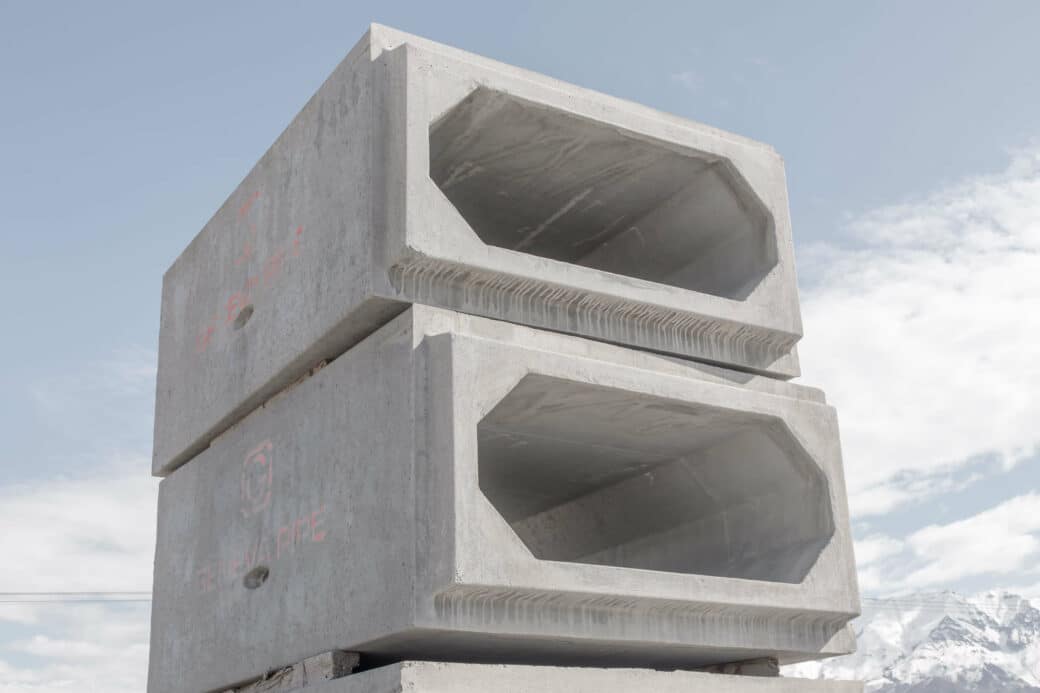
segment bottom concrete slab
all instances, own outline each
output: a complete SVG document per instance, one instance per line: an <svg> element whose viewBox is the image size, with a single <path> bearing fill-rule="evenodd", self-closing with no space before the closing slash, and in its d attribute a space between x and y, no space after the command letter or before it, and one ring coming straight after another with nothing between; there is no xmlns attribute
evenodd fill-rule
<svg viewBox="0 0 1040 693"><path fill-rule="evenodd" d="M491 665L425 662L403 662L308 687L302 693L644 693L863 693L863 684L858 682L809 680L792 678L741 676L675 671L661 671L645 669L608 669L511 665Z"/></svg>

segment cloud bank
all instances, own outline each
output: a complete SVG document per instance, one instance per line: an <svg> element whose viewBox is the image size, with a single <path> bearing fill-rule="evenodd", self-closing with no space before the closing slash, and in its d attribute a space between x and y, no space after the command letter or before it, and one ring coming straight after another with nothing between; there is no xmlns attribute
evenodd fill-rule
<svg viewBox="0 0 1040 693"><path fill-rule="evenodd" d="M148 477L149 459L142 458L117 462L90 479L42 481L0 488L0 505L4 510L0 530L0 555L5 556L5 569L0 580L0 592L150 591L158 480ZM95 691L107 693L138 693L144 690L147 669L149 608L148 603L63 603L0 603L0 693L48 693L60 691Z"/></svg>
<svg viewBox="0 0 1040 693"><path fill-rule="evenodd" d="M1006 500L980 513L945 524L932 524L917 530L902 539L881 535L871 535L855 543L860 586L867 593L904 593L922 589L948 586L962 580L985 576L1009 590L1028 597L1040 596L1040 493L1026 493Z"/></svg>
<svg viewBox="0 0 1040 693"><path fill-rule="evenodd" d="M14 596L8 593L150 591L158 481L150 477L151 414L154 397L155 352L133 347L104 360L77 364L34 384L26 394L25 406L33 408L43 421L54 422L53 440L65 459L65 475L0 486L0 553L5 559L0 581L0 610L0 693L39 693L91 691L102 693L139 693L145 689L148 649L149 603L32 602L56 597Z"/></svg>
<svg viewBox="0 0 1040 693"><path fill-rule="evenodd" d="M849 221L844 243L816 244L800 255L806 337L800 345L805 381L823 387L840 414L852 513L858 518L886 512L901 504L973 482L974 478L956 478L954 474L982 455L996 455L1007 468L1036 453L1040 439L1040 362L1040 146L1017 153L1008 168L1000 174L970 178L917 201L882 208Z"/></svg>

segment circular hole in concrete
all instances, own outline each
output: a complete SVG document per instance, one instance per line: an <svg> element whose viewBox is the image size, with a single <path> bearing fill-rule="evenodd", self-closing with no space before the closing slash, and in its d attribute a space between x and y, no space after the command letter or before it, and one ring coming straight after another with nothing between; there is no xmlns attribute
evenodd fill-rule
<svg viewBox="0 0 1040 693"><path fill-rule="evenodd" d="M233 322L233 330L240 330L249 320L254 312L254 308L252 304L249 304L240 311Z"/></svg>
<svg viewBox="0 0 1040 693"><path fill-rule="evenodd" d="M260 565L248 572L243 578L243 585L248 589L257 589L266 581L269 576L269 570L265 565Z"/></svg>

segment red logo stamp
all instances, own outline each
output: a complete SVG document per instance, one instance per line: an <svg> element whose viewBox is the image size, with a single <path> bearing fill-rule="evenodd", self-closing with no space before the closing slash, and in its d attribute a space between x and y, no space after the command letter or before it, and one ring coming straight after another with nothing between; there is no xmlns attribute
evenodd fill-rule
<svg viewBox="0 0 1040 693"><path fill-rule="evenodd" d="M264 200L260 191L256 191L238 208L235 232L241 235L245 226L246 238L242 241L241 252L233 259L233 266L241 269L235 271L236 275L245 274L244 279L216 309L214 314L205 322L195 338L195 353L200 354L207 352L214 343L226 339L231 330L241 328L235 322L240 313L251 306L255 300L274 289L285 269L300 253L303 225L297 225L288 240L284 240L273 249L268 250L266 256L259 255L258 250L262 245L259 238L258 223L268 234L271 230L269 222L265 222Z"/></svg>
<svg viewBox="0 0 1040 693"><path fill-rule="evenodd" d="M273 472L273 446L270 440L266 440L250 451L245 457L243 464L241 479L241 511L244 518L254 515L266 509L270 504L272 492Z"/></svg>
<svg viewBox="0 0 1040 693"><path fill-rule="evenodd" d="M327 512L325 503L317 501L293 508L284 507L292 503L292 499L281 498L282 507L271 509L273 485L273 442L268 439L255 446L246 454L241 468L239 510L246 522L234 521L234 503L229 501L226 511L233 515L218 531L233 538L230 546L222 545L219 554L210 557L193 568L199 591L208 593L242 579L256 568L267 570L275 563L292 560L307 546L324 543L334 528L335 515ZM248 536L248 541L243 540L243 530Z"/></svg>

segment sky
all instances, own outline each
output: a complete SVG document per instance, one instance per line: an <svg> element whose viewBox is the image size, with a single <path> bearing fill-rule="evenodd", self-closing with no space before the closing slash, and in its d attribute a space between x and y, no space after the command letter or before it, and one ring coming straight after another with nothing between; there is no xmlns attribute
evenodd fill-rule
<svg viewBox="0 0 1040 693"><path fill-rule="evenodd" d="M157 483L149 474L161 275L373 21L773 144L786 160L806 338L800 344L804 383L822 387L839 412L861 587L867 597L921 590L1011 590L1040 597L1040 258L1040 73L1036 46L1040 3L935 1L909 3L759 2L378 2L12 2L0 0L0 209L3 213L0 315L6 338L0 341L0 556L0 692L143 691L147 656L148 602L37 604L12 592L149 591Z"/></svg>

